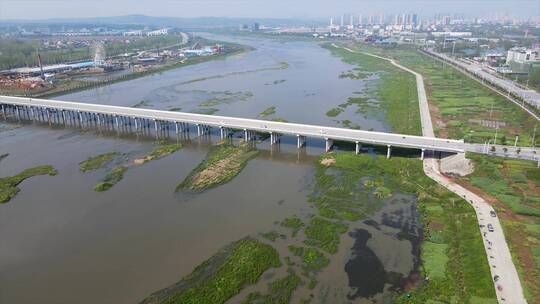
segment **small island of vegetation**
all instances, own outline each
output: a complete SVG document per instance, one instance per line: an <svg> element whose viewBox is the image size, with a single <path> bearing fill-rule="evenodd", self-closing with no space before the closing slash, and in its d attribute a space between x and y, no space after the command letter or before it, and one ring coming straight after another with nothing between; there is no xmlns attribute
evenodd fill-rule
<svg viewBox="0 0 540 304"><path fill-rule="evenodd" d="M154 293L143 301L142 304L154 304L161 303L166 304L179 303L216 304L223 303L241 291L246 285L256 283L264 272L273 267L281 267L278 252L271 246L251 238L244 238L222 249L212 257L195 268L192 273L173 285L169 287Z"/></svg>
<svg viewBox="0 0 540 304"><path fill-rule="evenodd" d="M237 146L224 144L220 144L211 148L205 160L198 165L189 175L185 180L178 185L177 191L184 190L199 192L206 190L231 181L234 177L240 173L250 159L254 158L258 153L258 151L245 145Z"/></svg>
<svg viewBox="0 0 540 304"><path fill-rule="evenodd" d="M6 203L12 199L20 190L17 186L24 180L33 176L42 175L48 175L52 176L57 175L58 172L51 165L47 165L30 168L25 170L16 175L0 178L0 203Z"/></svg>

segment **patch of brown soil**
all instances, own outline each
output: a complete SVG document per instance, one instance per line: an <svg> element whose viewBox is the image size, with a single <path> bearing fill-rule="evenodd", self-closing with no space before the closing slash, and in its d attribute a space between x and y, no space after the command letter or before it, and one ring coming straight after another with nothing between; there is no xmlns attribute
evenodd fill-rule
<svg viewBox="0 0 540 304"><path fill-rule="evenodd" d="M429 223L430 230L442 231L444 227L444 223L437 222L433 222L433 221Z"/></svg>
<svg viewBox="0 0 540 304"><path fill-rule="evenodd" d="M337 161L333 158L325 158L320 161L321 164L328 167L329 166L330 166L336 162Z"/></svg>
<svg viewBox="0 0 540 304"><path fill-rule="evenodd" d="M226 158L220 160L215 163L211 166L203 170L194 176L192 184L194 188L199 188L215 180L221 176L227 171L232 170L238 170L239 163L235 162L235 158L240 157L238 156L244 152L240 151L235 153L231 154Z"/></svg>
<svg viewBox="0 0 540 304"><path fill-rule="evenodd" d="M152 160L154 158L150 156L146 156L141 158L135 159L133 160L133 164L136 165L141 165L148 161Z"/></svg>
<svg viewBox="0 0 540 304"><path fill-rule="evenodd" d="M446 124L443 119L438 108L433 101L432 101L428 99L428 105L430 113L432 120L435 124L435 126L438 130L438 132L437 136L443 138L448 138L448 133L446 129Z"/></svg>

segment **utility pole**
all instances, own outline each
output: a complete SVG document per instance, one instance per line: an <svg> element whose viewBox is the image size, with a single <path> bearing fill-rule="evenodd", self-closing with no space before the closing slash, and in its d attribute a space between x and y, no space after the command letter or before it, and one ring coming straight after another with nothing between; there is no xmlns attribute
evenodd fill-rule
<svg viewBox="0 0 540 304"><path fill-rule="evenodd" d="M455 46L456 42L454 40L452 48L452 58L454 55Z"/></svg>
<svg viewBox="0 0 540 304"><path fill-rule="evenodd" d="M533 132L532 143L533 149L535 146L535 139L536 129L536 125Z"/></svg>

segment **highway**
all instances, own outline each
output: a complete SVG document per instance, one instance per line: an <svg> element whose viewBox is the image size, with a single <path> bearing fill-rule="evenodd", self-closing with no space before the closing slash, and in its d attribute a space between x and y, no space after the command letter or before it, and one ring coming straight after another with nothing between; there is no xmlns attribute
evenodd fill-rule
<svg viewBox="0 0 540 304"><path fill-rule="evenodd" d="M177 112L93 104L51 100L16 97L0 96L0 104L11 105L25 107L45 108L59 110L122 116L124 117L139 118L170 122L180 122L192 124L233 129L247 130L266 133L272 133L351 142L379 145L457 153L464 152L464 144L463 140L443 139L430 137L347 129L304 124L288 123L251 119Z"/></svg>
<svg viewBox="0 0 540 304"><path fill-rule="evenodd" d="M436 158L429 157L424 159L423 168L426 175L438 183L459 196L463 198L474 208L479 226L492 278L498 275L499 279L494 284L497 299L499 303L524 304L527 302L524 296L518 273L513 262L511 254L503 232L502 226L497 217L491 217L489 212L495 210L484 199L465 188L457 184L439 171L440 163ZM417 87L421 117L422 131L425 136L434 136L433 127L429 110L427 96L422 75L418 73L400 65L393 60L365 52L361 52L367 55L383 59L388 61L399 68L414 74L417 81ZM482 145L466 144L465 149L482 151ZM494 232L489 232L487 228L487 224L491 224L494 228ZM351 52L356 52L348 48L343 48ZM502 150L503 146L499 146L497 150Z"/></svg>
<svg viewBox="0 0 540 304"><path fill-rule="evenodd" d="M490 83L498 87L507 92L510 92L515 95L520 97L531 106L537 109L540 109L540 93L534 90L529 89L525 89L519 86L514 82L512 80L496 76L484 70L481 65L477 64L468 63L452 58L448 55L436 52L430 49L424 50L424 52L435 57L452 64L476 76L481 79ZM534 114L532 115L539 119L538 115Z"/></svg>

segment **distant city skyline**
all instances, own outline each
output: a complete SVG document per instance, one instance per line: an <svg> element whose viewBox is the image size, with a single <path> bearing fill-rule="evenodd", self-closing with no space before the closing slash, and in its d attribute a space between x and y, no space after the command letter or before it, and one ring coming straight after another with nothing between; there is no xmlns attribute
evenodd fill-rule
<svg viewBox="0 0 540 304"><path fill-rule="evenodd" d="M437 13L458 14L463 14L468 17L498 13L526 17L536 16L540 15L540 0L480 0L466 1L436 0L431 1L425 0L400 1L388 0L373 1L353 0L332 1L326 0L276 0L272 1L260 0L146 0L139 1L127 0L0 0L0 19L36 19L102 17L135 14L143 14L152 16L175 17L200 17L205 16L232 17L272 18L323 19L347 13L361 14L365 15L382 13L389 14L405 12L415 12L424 17L433 15Z"/></svg>

